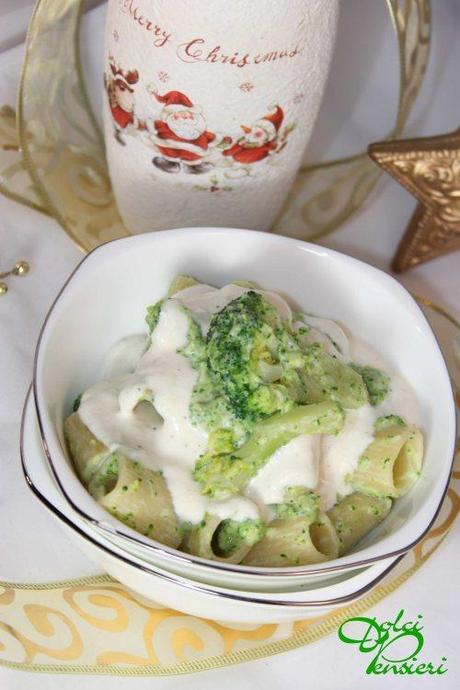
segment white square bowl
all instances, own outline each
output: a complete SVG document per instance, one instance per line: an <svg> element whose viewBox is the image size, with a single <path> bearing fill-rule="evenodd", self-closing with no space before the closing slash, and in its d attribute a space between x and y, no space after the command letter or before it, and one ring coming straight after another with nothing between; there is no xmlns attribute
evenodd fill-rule
<svg viewBox="0 0 460 690"><path fill-rule="evenodd" d="M298 584L282 592L255 592L209 585L176 575L157 566L150 565L132 555L99 534L92 524L78 515L62 495L50 471L41 443L33 398L29 393L24 408L21 427L21 456L23 472L28 486L35 496L57 521L69 538L94 562L133 591L150 600L195 616L213 618L217 615L220 621L247 623L274 623L311 618L323 614L350 603L365 595L383 579L397 564L401 556L380 560L370 566L355 570L343 571L319 587L315 581L308 587Z"/></svg>
<svg viewBox="0 0 460 690"><path fill-rule="evenodd" d="M231 586L261 582L286 583L287 578L305 581L312 577L324 578L344 569L361 567L408 551L428 530L440 507L449 482L455 442L455 410L449 376L435 337L420 309L406 290L389 275L360 261L331 250L288 238L241 229L187 228L134 236L102 245L85 258L66 282L46 318L37 346L34 376L34 391L41 435L50 466L67 500L80 515L90 520L100 529L109 531L122 548L142 553L149 562L199 580L201 574L215 573L215 584ZM388 518L352 551L339 559L319 564L289 568L256 568L205 561L160 544L135 532L105 512L90 496L76 477L63 438L63 422L76 395L99 379L105 352L121 337L144 330L145 307L164 295L171 280L178 273L192 274L204 282L221 286L238 278L252 280L266 288L283 293L298 309L339 321L378 351L413 387L421 407L422 428L426 444L422 476L409 494L397 500Z"/></svg>

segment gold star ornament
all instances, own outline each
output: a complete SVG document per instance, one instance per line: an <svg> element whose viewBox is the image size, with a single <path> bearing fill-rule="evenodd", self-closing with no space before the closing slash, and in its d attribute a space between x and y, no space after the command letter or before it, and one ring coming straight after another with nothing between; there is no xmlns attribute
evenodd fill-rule
<svg viewBox="0 0 460 690"><path fill-rule="evenodd" d="M393 270L400 272L441 255L460 249L460 128L452 133L439 136L373 143L369 146L368 153L373 160L418 199L419 203L396 252L392 265Z"/></svg>

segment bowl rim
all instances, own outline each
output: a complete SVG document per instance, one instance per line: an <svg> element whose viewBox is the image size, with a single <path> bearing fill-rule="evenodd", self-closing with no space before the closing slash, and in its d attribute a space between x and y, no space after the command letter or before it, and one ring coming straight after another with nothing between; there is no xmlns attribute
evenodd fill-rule
<svg viewBox="0 0 460 690"><path fill-rule="evenodd" d="M372 589L397 566L405 554L398 555L380 572L367 583L358 589L346 595L325 599L302 601L288 601L280 599L262 599L255 596L256 592L244 592L244 596L239 596L240 590L228 591L219 591L212 588L215 586L188 579L186 576L179 576L170 572L158 571L153 565L140 563L140 559L128 553L119 553L115 551L105 542L100 542L93 536L86 532L47 498L37 486L30 474L26 457L25 445L27 416L30 411L36 411L33 401L32 384L28 390L22 410L20 430L20 456L22 473L27 486L43 506L59 521L63 523L80 537L112 557L121 561L126 565L164 580L185 589L196 591L202 594L211 595L217 598L221 597L247 604L269 606L279 608L316 608L334 606L351 602L363 596ZM118 546L118 552L123 550Z"/></svg>
<svg viewBox="0 0 460 690"><path fill-rule="evenodd" d="M83 257L67 278L54 299L41 326L34 355L33 382L34 400L42 446L50 469L64 497L74 510L86 521L118 538L153 552L161 559L172 560L177 563L252 576L294 578L367 566L380 560L404 554L415 546L427 534L439 513L449 486L455 454L456 416L450 376L436 335L421 309L408 290L391 275L372 265L338 251L297 239L255 230L220 227L192 227L164 230L138 234L111 240L96 247ZM82 268L93 260L96 254L105 252L109 246L120 243L133 244L166 238L200 235L226 235L230 233L245 236L258 236L263 241L267 238L278 243L298 246L314 254L331 257L340 261L353 264L376 275L408 298L418 317L431 334L437 351L439 362L449 385L452 431L450 446L451 460L448 469L446 464L446 481L433 515L421 532L407 544L378 555L370 556L346 563L340 563L343 557L334 560L332 565L327 565L328 561L320 564L291 567L256 567L210 560L182 552L143 536L117 520L107 513L107 521L102 521L89 514L76 503L65 488L55 464L47 442L44 419L46 415L41 408L38 380L40 371L39 364L43 339L55 310L64 294ZM98 505L88 493L90 500ZM80 481L74 472L75 481Z"/></svg>

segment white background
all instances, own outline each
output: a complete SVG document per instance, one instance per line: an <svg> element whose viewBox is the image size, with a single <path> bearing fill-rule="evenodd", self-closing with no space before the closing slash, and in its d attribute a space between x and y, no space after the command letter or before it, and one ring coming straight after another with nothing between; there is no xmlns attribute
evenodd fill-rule
<svg viewBox="0 0 460 690"><path fill-rule="evenodd" d="M27 279L11 278L9 295L0 299L0 580L33 581L58 579L95 572L94 566L74 551L24 486L19 467L18 428L22 404L30 378L35 339L51 299L81 255L53 221L0 197L0 272L19 259L28 259L33 267ZM448 673L440 677L365 677L366 659L353 647L340 643L335 635L289 653L238 666L187 676L163 678L115 678L34 675L0 668L1 690L89 688L168 688L193 690L262 688L266 690L290 687L323 689L328 688L458 687L460 671L459 646L459 552L460 524L458 522L431 560L404 585L371 610L378 620L389 620L403 607L411 617L423 614L425 626L424 658L435 662L447 656ZM391 126L397 97L397 52L383 0L343 0L338 42L326 96L307 158L311 161L353 152L382 137ZM430 63L423 90L411 119L409 133L414 135L435 134L459 127L460 5L457 0L433 0L433 43ZM326 238L323 243L386 269L397 244L416 202L388 177L379 186L364 210L345 226ZM13 103L20 63L25 25L31 10L30 0L0 0L0 105ZM460 318L460 252L432 261L401 276L404 285L443 304ZM94 89L100 89L100 70L96 67L102 44L95 32L104 20L100 7L86 17L84 57L87 75Z"/></svg>

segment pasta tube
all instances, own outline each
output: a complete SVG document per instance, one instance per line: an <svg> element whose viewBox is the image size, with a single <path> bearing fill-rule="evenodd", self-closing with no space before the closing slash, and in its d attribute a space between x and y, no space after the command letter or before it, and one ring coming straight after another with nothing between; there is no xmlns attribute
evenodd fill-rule
<svg viewBox="0 0 460 690"><path fill-rule="evenodd" d="M240 563L256 542L260 540L264 533L264 526L261 521L248 519L240 522L232 520L223 520L215 515L206 514L203 520L192 528L185 540L183 547L188 552L206 559L222 561L233 563Z"/></svg>
<svg viewBox="0 0 460 690"><path fill-rule="evenodd" d="M75 412L65 420L64 427L64 434L72 460L78 476L85 485L89 483L94 474L110 453L109 449L95 437L82 421L77 411Z"/></svg>
<svg viewBox="0 0 460 690"><path fill-rule="evenodd" d="M242 562L247 565L274 567L311 564L326 561L337 557L339 549L338 538L331 520L326 514L321 513L315 523L305 517L281 519L277 519L270 523L264 536L249 552Z"/></svg>
<svg viewBox="0 0 460 690"><path fill-rule="evenodd" d="M88 489L101 506L118 519L139 532L163 544L177 548L182 538L178 521L167 485L161 473L152 471L118 453L113 453L106 460L100 469L93 477Z"/></svg>
<svg viewBox="0 0 460 690"><path fill-rule="evenodd" d="M351 478L351 484L355 490L376 496L388 496L394 499L408 492L415 482L420 474L423 456L423 438L421 433L418 429L404 426L393 426L376 432L374 441L367 447L359 459L358 466Z"/></svg>
<svg viewBox="0 0 460 690"><path fill-rule="evenodd" d="M376 497L357 492L346 496L327 512L334 526L339 540L339 555L346 553L364 536L385 519L391 509L392 503L391 499L387 497Z"/></svg>

